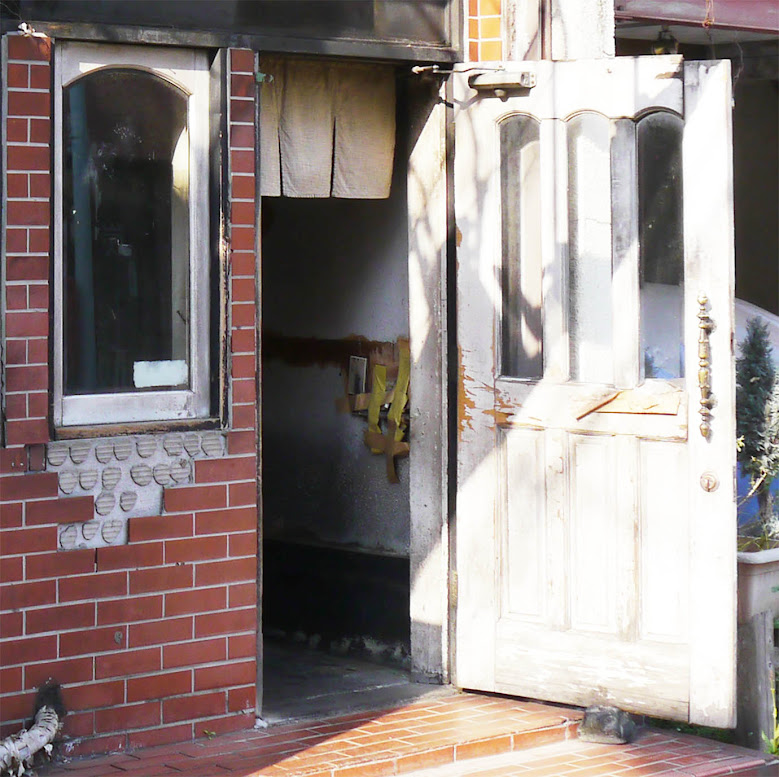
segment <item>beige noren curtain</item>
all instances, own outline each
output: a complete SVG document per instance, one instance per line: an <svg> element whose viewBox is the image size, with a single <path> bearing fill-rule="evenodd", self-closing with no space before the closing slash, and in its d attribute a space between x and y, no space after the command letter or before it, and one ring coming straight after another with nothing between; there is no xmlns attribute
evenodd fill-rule
<svg viewBox="0 0 779 777"><path fill-rule="evenodd" d="M389 197L395 142L395 87L394 72L391 66L340 63L266 56L261 56L261 71L274 78L263 82L261 94L261 195L313 198L326 197L376 199Z"/></svg>

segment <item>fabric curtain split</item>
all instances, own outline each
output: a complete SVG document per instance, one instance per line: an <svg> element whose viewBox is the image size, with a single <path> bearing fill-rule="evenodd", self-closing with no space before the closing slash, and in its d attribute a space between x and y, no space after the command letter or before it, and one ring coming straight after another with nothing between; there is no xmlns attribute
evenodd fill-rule
<svg viewBox="0 0 779 777"><path fill-rule="evenodd" d="M389 196L395 145L395 80L393 67L367 64L354 64L263 56L260 60L260 68L265 77L261 90L261 193L265 196L282 196L304 198L324 198L381 199Z"/></svg>

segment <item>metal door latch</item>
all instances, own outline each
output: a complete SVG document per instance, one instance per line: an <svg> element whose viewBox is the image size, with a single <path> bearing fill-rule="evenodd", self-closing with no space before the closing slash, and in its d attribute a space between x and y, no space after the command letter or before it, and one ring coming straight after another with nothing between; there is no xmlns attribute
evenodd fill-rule
<svg viewBox="0 0 779 777"><path fill-rule="evenodd" d="M699 362L698 379L700 394L699 413L701 417L700 432L705 439L709 439L711 432L711 421L712 415L711 411L715 401L711 389L711 359L710 334L714 327L714 323L707 311L709 301L706 295L700 295L698 299L699 311L697 315L699 322L698 355Z"/></svg>
<svg viewBox="0 0 779 777"><path fill-rule="evenodd" d="M712 472L704 472L700 478L700 484L703 490L710 494L718 488L719 484L718 478Z"/></svg>

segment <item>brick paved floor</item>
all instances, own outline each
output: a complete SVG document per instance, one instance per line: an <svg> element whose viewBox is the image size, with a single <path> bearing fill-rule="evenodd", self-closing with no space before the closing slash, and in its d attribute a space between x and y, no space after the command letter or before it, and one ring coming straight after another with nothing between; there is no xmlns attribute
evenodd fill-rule
<svg viewBox="0 0 779 777"><path fill-rule="evenodd" d="M551 777L602 775L700 777L733 774L738 769L764 765L766 758L753 752L671 732L646 731L632 746L612 747L580 743L575 736L581 714L579 710L497 697L453 692L449 695L382 712L363 712L337 718L276 726L260 731L245 731L186 743L52 765L38 771L41 777L272 777L382 777L386 775L437 774L431 767L443 767L441 777L452 775ZM516 759L514 763L490 764L491 757L503 754Z"/></svg>
<svg viewBox="0 0 779 777"><path fill-rule="evenodd" d="M670 731L642 730L634 742L627 746L615 746L588 744L574 739L522 751L518 751L414 772L406 777L706 777L717 777L721 775L737 775L741 777L777 777L779 773L779 762L766 766L766 756L738 748L671 732Z"/></svg>

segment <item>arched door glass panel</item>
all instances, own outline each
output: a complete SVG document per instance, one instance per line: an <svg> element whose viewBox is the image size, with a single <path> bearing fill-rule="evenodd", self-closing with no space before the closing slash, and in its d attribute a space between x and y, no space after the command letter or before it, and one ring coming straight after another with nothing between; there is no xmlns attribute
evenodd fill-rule
<svg viewBox="0 0 779 777"><path fill-rule="evenodd" d="M611 177L610 151L611 125L608 118L599 113L585 112L572 117L567 124L568 183L568 268L569 300L568 323L571 380L582 382L613 383L613 327L612 308Z"/></svg>
<svg viewBox="0 0 779 777"><path fill-rule="evenodd" d="M681 118L668 112L656 112L641 118L637 124L639 231L639 250L641 366L642 378L674 379L683 376L683 291L684 269L682 167L682 140L683 122Z"/></svg>
<svg viewBox="0 0 779 777"><path fill-rule="evenodd" d="M501 234L502 258L502 373L508 376L529 379L537 379L543 376L543 326L542 301L541 220L540 208L541 194L539 121L524 115L511 115L500 123Z"/></svg>

